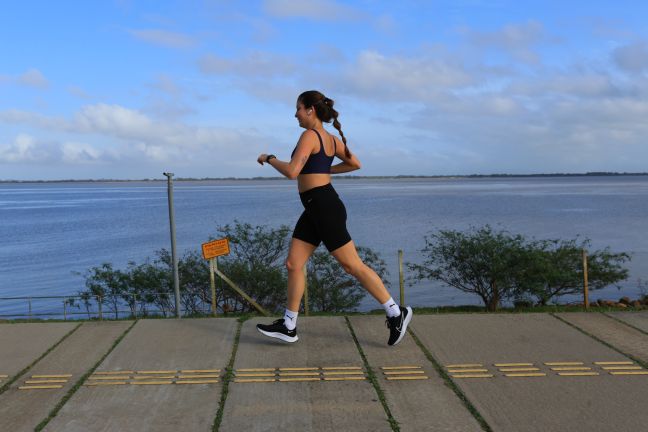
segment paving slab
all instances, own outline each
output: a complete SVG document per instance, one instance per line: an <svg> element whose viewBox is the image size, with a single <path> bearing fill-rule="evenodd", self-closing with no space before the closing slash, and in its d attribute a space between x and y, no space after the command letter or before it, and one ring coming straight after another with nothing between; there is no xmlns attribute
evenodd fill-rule
<svg viewBox="0 0 648 432"><path fill-rule="evenodd" d="M314 431L391 431L386 414L370 381L363 377L364 364L351 335L344 317L299 317L299 341L291 344L273 340L259 333L255 327L257 322L267 320L250 320L245 322L242 329L234 366L237 379L230 383L221 427L221 431L272 431L291 430L303 432ZM325 381L320 377L352 377L348 375L328 375L331 367L338 368L339 372L353 372L356 380L342 381ZM242 369L271 369L257 374L272 376L257 378L272 380L267 382L237 382L237 380L253 379L254 372L245 373ZM286 376L290 373L304 373L301 377L316 380L303 382L287 381L280 382L275 379L297 379L299 375ZM313 368L308 371L279 371L279 368Z"/></svg>
<svg viewBox="0 0 648 432"><path fill-rule="evenodd" d="M33 431L36 426L49 415L51 411L78 380L105 355L117 338L125 332L132 322L106 322L104 323L85 323L36 364L7 391L0 396L0 430L16 432L23 431Z"/></svg>
<svg viewBox="0 0 648 432"><path fill-rule="evenodd" d="M630 325L643 331L644 332L648 333L648 311L639 311L635 312L609 312L605 314L625 322Z"/></svg>
<svg viewBox="0 0 648 432"><path fill-rule="evenodd" d="M412 325L412 329L435 358L446 367L450 376L494 431L601 431L620 430L627 431L644 430L648 421L648 412L644 408L648 395L648 375L615 375L593 362L632 362L627 358L548 314L445 314L441 315L417 316ZM557 371L555 368L585 368L581 370ZM546 365L559 362L563 365Z"/></svg>
<svg viewBox="0 0 648 432"><path fill-rule="evenodd" d="M64 406L59 413L46 427L45 431L157 431L210 431L217 411L221 395L222 383L187 384L183 385L175 384L183 374L179 371L223 370L229 362L237 326L237 319L214 318L210 319L196 319L140 320L97 369L95 381L89 379ZM112 385L87 385L95 383L104 383L101 378L115 378L128 375L124 381L105 380ZM164 374L147 374L151 372L164 372ZM171 374L174 378L167 379Z"/></svg>
<svg viewBox="0 0 648 432"><path fill-rule="evenodd" d="M455 394L444 382L430 362L416 344L413 338L408 335L396 347L388 347L387 342L388 331L385 326L385 318L376 316L354 316L349 318L355 333L369 363L376 374L380 385L384 393L392 415L398 423L402 432L431 430L441 432L482 431L481 426ZM416 314L413 319L418 320Z"/></svg>
<svg viewBox="0 0 648 432"><path fill-rule="evenodd" d="M584 312L580 313L566 313L556 314L557 316L589 333L629 355L648 363L648 335L636 329L615 320L601 313L591 313Z"/></svg>
<svg viewBox="0 0 648 432"><path fill-rule="evenodd" d="M51 347L61 340L64 336L76 327L79 323L21 323L15 324L0 324L0 375L6 375L12 377L36 360Z"/></svg>

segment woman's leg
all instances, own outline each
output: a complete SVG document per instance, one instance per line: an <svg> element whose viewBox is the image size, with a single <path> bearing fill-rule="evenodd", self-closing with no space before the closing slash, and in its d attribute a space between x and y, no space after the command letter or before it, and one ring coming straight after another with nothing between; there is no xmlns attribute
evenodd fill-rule
<svg viewBox="0 0 648 432"><path fill-rule="evenodd" d="M305 287L305 277L303 268L309 258L315 250L316 246L304 241L294 238L292 238L286 262L286 266L288 273L288 297L287 308L291 311L298 312Z"/></svg>
<svg viewBox="0 0 648 432"><path fill-rule="evenodd" d="M334 250L331 253L341 265L347 273L355 277L368 292L378 301L383 304L389 300L391 296L385 287L382 281L375 271L362 262L357 252L355 245L353 241L349 241L345 245Z"/></svg>
<svg viewBox="0 0 648 432"><path fill-rule="evenodd" d="M335 250L331 253L343 267L345 271L355 277L370 294L384 307L387 314L387 321L390 333L387 344L391 346L399 343L405 335L413 313L411 307L402 307L393 302L389 293L375 271L364 264L358 255L353 241L350 241L343 246Z"/></svg>

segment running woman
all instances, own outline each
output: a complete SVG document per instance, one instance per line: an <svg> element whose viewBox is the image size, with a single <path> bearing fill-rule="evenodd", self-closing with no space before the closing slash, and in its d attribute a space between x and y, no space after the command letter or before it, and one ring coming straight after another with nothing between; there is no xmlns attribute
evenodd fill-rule
<svg viewBox="0 0 648 432"><path fill-rule="evenodd" d="M316 90L303 92L297 99L295 116L304 130L292 154L289 162L282 161L272 154L260 154L257 160L259 164L269 164L288 179L296 179L300 198L305 209L295 226L286 263L288 274L288 302L284 317L268 325L258 324L257 329L266 336L295 343L298 339L296 326L299 308L305 287L304 266L321 241L346 272L356 278L361 284L386 310L389 332L388 345L395 345L401 341L412 318L412 308L399 306L392 298L378 275L361 260L346 227L346 209L330 182L332 174L348 173L362 167L356 156L349 151L338 118L338 113L333 107L335 102ZM338 130L341 140L327 132L323 126L323 122L330 123ZM343 162L332 166L335 155Z"/></svg>

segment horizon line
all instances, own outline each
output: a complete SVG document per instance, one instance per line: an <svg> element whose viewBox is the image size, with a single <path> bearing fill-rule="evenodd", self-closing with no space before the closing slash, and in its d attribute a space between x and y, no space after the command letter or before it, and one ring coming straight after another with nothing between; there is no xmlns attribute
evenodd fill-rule
<svg viewBox="0 0 648 432"><path fill-rule="evenodd" d="M648 176L648 172L587 172L583 173L553 173L509 174L505 173L483 174L428 175L369 175L365 176L345 175L335 175L335 178L350 179L381 179L440 178L489 178L512 177L570 177L593 176ZM46 179L34 180L0 179L0 183L45 183L102 182L150 182L167 181L163 178L123 179L114 179L100 178L98 179ZM272 180L289 180L284 177L275 176L273 177L176 177L173 181L249 181Z"/></svg>

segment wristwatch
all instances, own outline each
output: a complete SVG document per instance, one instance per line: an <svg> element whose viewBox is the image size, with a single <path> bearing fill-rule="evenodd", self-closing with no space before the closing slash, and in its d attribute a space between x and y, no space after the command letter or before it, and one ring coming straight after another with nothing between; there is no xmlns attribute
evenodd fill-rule
<svg viewBox="0 0 648 432"><path fill-rule="evenodd" d="M274 158L276 159L276 156L272 154L268 154L270 155L267 155L265 162L268 163L269 163L270 160Z"/></svg>

